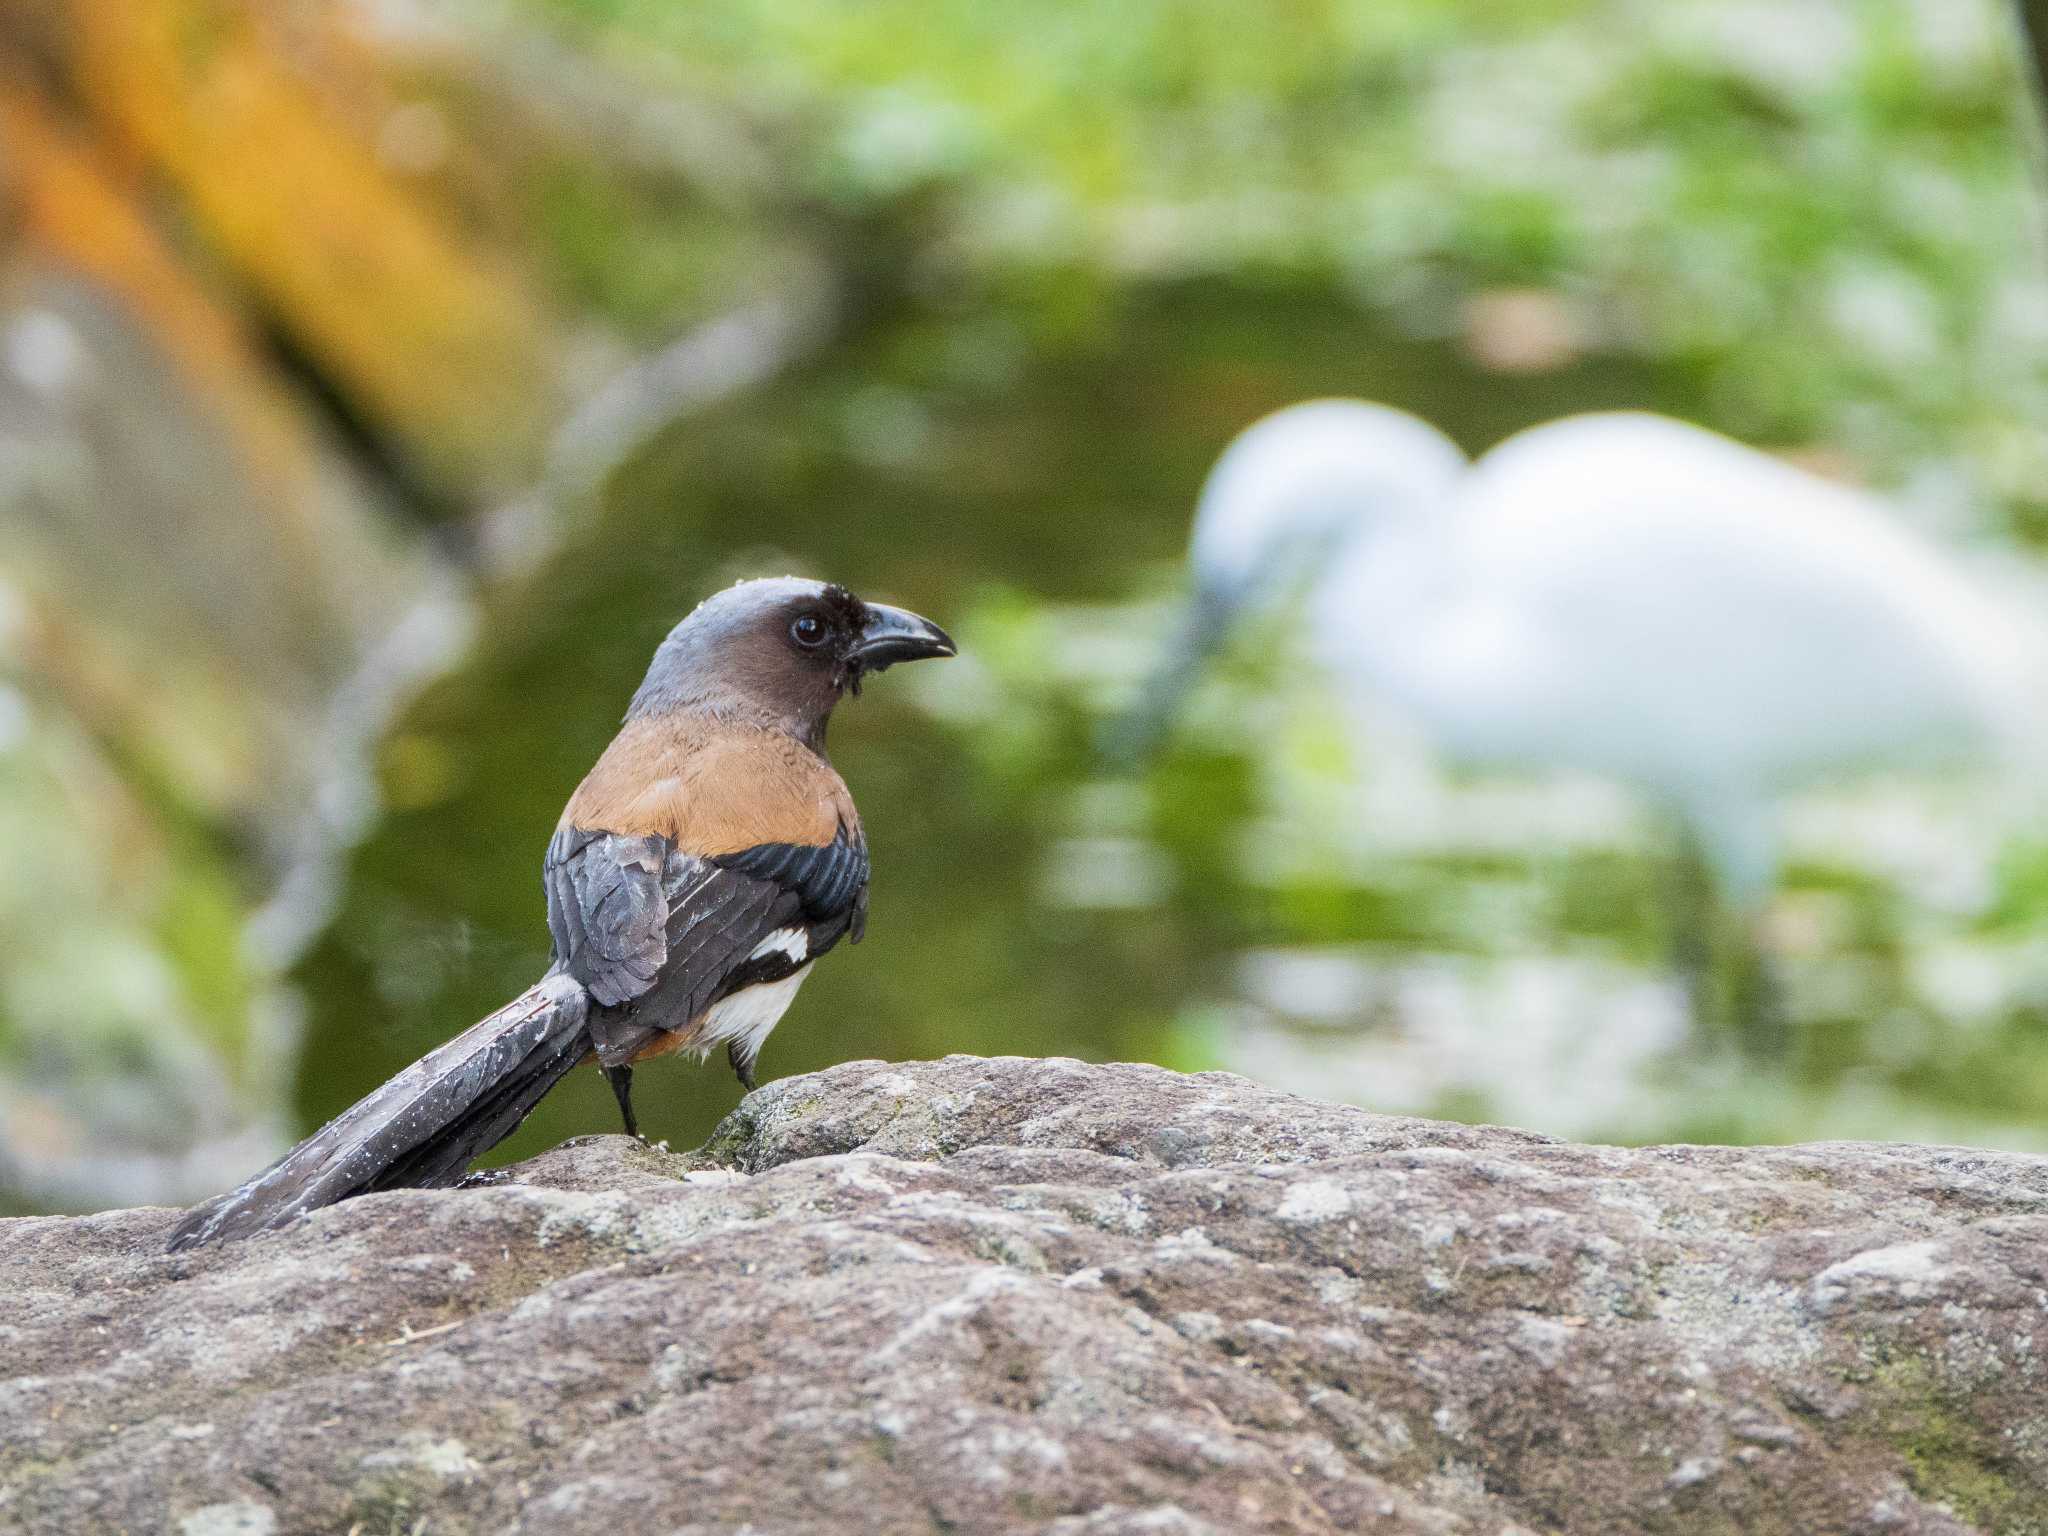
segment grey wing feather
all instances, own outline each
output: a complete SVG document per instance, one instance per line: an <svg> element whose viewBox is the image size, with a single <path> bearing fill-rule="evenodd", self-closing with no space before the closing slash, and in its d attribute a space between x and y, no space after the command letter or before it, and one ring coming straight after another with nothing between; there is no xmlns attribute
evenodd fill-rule
<svg viewBox="0 0 2048 1536"><path fill-rule="evenodd" d="M663 839L595 833L564 826L551 841L544 867L548 919L557 964L589 990L597 1002L608 1007L626 1003L648 991L668 960L667 921L669 908L663 878L670 850Z"/></svg>
<svg viewBox="0 0 2048 1536"><path fill-rule="evenodd" d="M671 901L668 934L672 963L656 990L666 1014L683 1019L695 1018L723 994L727 982L763 939L780 930L801 924L800 899L787 889L677 854L686 885Z"/></svg>
<svg viewBox="0 0 2048 1536"><path fill-rule="evenodd" d="M590 1019L590 1032L606 1065L624 1064L662 1032L685 1029L719 998L762 940L780 929L804 924L799 892L680 851L663 840L563 828L551 844L545 868L548 915L557 966L588 988L599 1007Z"/></svg>
<svg viewBox="0 0 2048 1536"><path fill-rule="evenodd" d="M625 1064L662 1033L684 1030L725 993L729 985L745 973L750 956L762 940L781 929L802 923L797 894L676 851L670 854L665 885L668 900L667 963L656 980L625 1009L598 1009L590 1027L601 1059L607 1066Z"/></svg>
<svg viewBox="0 0 2048 1536"><path fill-rule="evenodd" d="M683 852L664 840L563 827L551 844L546 866L548 913L558 966L589 989L598 1005L589 1027L605 1065L623 1065L662 1033L685 1030L733 988L775 978L786 957L754 954L765 938L788 928L804 931L806 960L825 953L844 935L858 941L865 919L868 864L865 846L856 833L824 846L768 844L708 859Z"/></svg>

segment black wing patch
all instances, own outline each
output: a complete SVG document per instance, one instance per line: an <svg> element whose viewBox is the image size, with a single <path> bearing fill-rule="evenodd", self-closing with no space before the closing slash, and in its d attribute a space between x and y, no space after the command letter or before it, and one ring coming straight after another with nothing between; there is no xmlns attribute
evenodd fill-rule
<svg viewBox="0 0 2048 1536"><path fill-rule="evenodd" d="M821 846L783 843L762 844L736 853L714 857L711 862L723 868L772 882L799 894L805 915L815 922L840 917L856 904L869 881L870 867L864 840L842 831L831 844Z"/></svg>

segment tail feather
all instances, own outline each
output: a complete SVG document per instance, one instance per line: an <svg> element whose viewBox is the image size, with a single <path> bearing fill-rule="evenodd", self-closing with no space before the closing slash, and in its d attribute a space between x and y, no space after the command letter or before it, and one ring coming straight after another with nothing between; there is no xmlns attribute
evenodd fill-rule
<svg viewBox="0 0 2048 1536"><path fill-rule="evenodd" d="M398 1074L238 1188L193 1208L174 1230L168 1247L173 1251L280 1227L300 1214L364 1193L397 1188L445 1186L458 1180L470 1162L511 1133L545 1094L593 1048L587 1025L589 994L567 975L551 973L532 989Z"/></svg>

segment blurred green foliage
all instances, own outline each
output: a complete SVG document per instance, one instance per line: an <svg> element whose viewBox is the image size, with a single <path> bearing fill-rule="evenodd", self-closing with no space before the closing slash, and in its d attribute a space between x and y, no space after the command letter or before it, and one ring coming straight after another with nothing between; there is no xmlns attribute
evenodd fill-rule
<svg viewBox="0 0 2048 1536"><path fill-rule="evenodd" d="M384 814L352 857L333 921L293 975L309 1006L295 1117L310 1126L534 979L546 961L538 860L564 798L605 743L658 638L701 594L733 577L800 567L930 612L963 642L960 661L888 676L839 718L833 750L866 811L876 866L871 938L820 968L764 1053L775 1076L861 1055L1052 1051L1236 1068L1327 1097L1631 1139L1887 1135L2048 1143L2048 843L1957 788L1881 789L1801 809L1778 910L1799 1027L1790 1065L1765 1075L1683 1038L1667 974L1669 854L1656 826L1598 789L1446 779L1390 726L1361 744L1337 730L1281 628L1245 639L1202 686L1171 749L1140 773L1107 762L1097 744L1162 637L1195 490L1223 442L1262 411L1314 394L1360 394L1417 410L1476 452L1524 425L1579 410L1640 405L1686 417L1889 491L1920 527L2010 563L2048 546L2048 293L2017 52L1998 0L1313 0L995 7L969 0L466 0L441 17L457 51L543 37L559 66L529 75L558 123L588 112L591 132L514 145L523 180L458 203L479 225L516 224L560 309L646 347L758 295L837 282L848 313L836 341L774 382L642 442L567 519L571 542L489 589L476 648L393 724L377 752ZM163 932L192 1035L247 1036L252 982L233 933L252 901L205 839L117 930ZM643 1074L643 1123L680 1141L701 1137L738 1092L717 1066ZM500 1156L614 1124L608 1091L579 1073ZM493 158L505 119L455 90L431 98L463 164Z"/></svg>
<svg viewBox="0 0 2048 1536"><path fill-rule="evenodd" d="M2017 125L2020 75L1995 5L1385 4L1038 6L525 0L566 39L642 83L723 105L776 145L793 202L843 210L911 203L906 299L798 377L664 438L610 480L599 520L534 582L501 597L482 652L413 711L389 759L454 764L451 777L387 784L401 807L358 857L348 906L304 976L318 1010L301 1105L313 1121L533 977L544 961L536 851L668 623L715 582L792 563L918 604L962 638L962 661L877 685L834 729L875 843L874 927L867 945L820 968L764 1058L778 1075L857 1055L1054 1051L1230 1066L1366 1102L1620 1136L1939 1135L2027 1141L2048 1084L2048 886L2038 852L2006 847L1938 790L1866 811L1987 868L1974 896L1927 899L1914 860L1874 857L1854 833L1802 838L1784 906L1800 1038L1789 1069L1769 1078L1683 1043L1664 974L1669 850L1650 825L1603 800L1577 825L1538 790L1438 781L1435 826L1404 840L1362 821L1357 784L1386 766L1337 736L1277 633L1241 647L1200 692L1175 748L1136 778L1104 762L1096 738L1149 660L1199 478L1228 435L1263 410L1315 393L1361 394L1418 409L1476 450L1535 420L1605 405L1663 408L1900 490L1928 527L1995 547L2048 529L2048 312ZM681 1140L701 1135L737 1092L718 1069L646 1075L647 1121ZM611 1122L595 1077L550 1102L503 1155ZM628 267L617 303L646 313L637 243L608 247L602 207L561 231L580 263Z"/></svg>
<svg viewBox="0 0 2048 1536"><path fill-rule="evenodd" d="M2021 160L2025 86L2009 13L1993 0L1812 0L1792 5L1691 0L1529 0L1477 7L1438 0L1320 0L1262 9L1175 0L1136 5L786 4L776 0L523 0L586 49L768 124L788 150L787 176L818 198L860 204L928 183L947 189L954 216L921 259L933 280L1006 278L1038 290L1042 315L1154 278L1212 273L1259 283L1285 274L1356 302L1371 323L1414 336L1458 334L1475 291L1536 284L1560 297L1581 348L1643 355L1687 374L1714 425L1752 441L1831 444L1880 480L1932 463L1968 478L1994 528L2039 530L2048 516L2042 353L2048 322L2037 276L2041 215Z"/></svg>

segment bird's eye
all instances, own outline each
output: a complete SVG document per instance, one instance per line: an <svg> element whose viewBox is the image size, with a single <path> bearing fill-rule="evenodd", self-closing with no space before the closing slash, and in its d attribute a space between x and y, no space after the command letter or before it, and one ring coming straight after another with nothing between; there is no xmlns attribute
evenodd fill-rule
<svg viewBox="0 0 2048 1536"><path fill-rule="evenodd" d="M827 637L828 629L824 621L815 614L804 614L793 621L790 632L795 643L804 648L815 648L823 643Z"/></svg>

